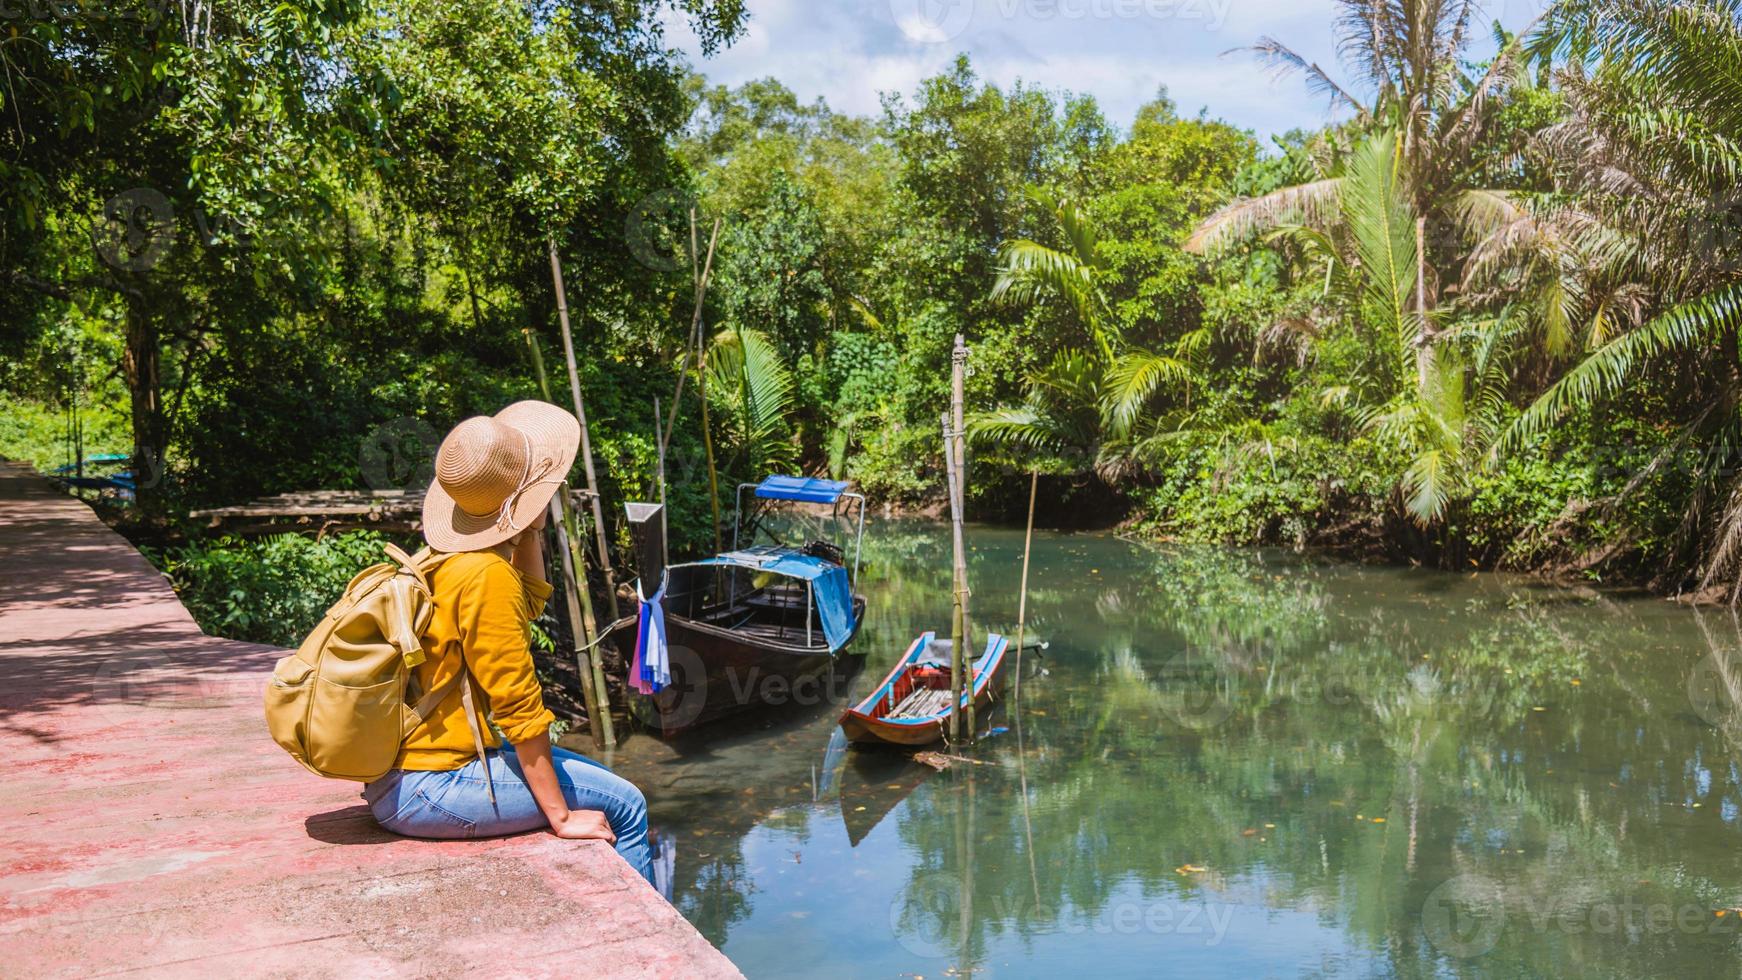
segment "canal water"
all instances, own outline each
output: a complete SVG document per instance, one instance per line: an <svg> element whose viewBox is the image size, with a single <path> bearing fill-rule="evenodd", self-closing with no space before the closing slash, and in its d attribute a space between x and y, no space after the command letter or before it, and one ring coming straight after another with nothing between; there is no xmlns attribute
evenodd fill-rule
<svg viewBox="0 0 1742 980"><path fill-rule="evenodd" d="M936 525L884 521L867 532L867 621L853 648L864 668L798 704L669 740L634 734L610 761L649 795L676 907L750 977L1141 976L1736 976L1742 944L1741 632L1731 614L1502 576L1358 566L1275 552L1157 547L1100 535L1036 534L1028 634L1050 645L1023 658L1019 698L1012 671L988 738L942 773L897 754L844 748L834 728L840 703L873 687L917 631L947 628L948 535ZM1022 542L1019 530L971 529L976 626L1013 626Z"/></svg>

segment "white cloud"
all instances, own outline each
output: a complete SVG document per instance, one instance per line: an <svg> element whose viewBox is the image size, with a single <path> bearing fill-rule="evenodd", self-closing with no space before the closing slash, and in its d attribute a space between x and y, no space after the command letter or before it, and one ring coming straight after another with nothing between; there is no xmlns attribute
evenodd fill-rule
<svg viewBox="0 0 1742 980"><path fill-rule="evenodd" d="M758 77L776 77L806 101L821 96L837 111L870 115L880 111L879 92L911 94L921 80L946 68L959 50L968 52L979 75L1004 86L1016 81L1093 94L1112 123L1128 125L1138 107L1165 85L1184 113L1207 107L1210 115L1266 135L1323 123L1328 117L1325 99L1308 91L1298 78L1275 79L1246 53L1222 54L1270 34L1339 76L1333 31L1335 0L792 0L749 0L751 17L746 36L711 59L701 59L696 38L681 15L667 15L667 38L714 82L733 86ZM1533 17L1544 0L1492 0L1489 11L1515 30ZM944 37L933 44L915 38Z"/></svg>

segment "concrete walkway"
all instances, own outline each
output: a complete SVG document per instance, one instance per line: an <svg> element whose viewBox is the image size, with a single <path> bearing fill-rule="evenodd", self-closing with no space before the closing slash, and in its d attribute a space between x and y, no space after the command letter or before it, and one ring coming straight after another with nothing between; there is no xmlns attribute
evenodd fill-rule
<svg viewBox="0 0 1742 980"><path fill-rule="evenodd" d="M0 836L0 978L125 973L172 976L395 976L734 977L734 967L601 842L566 842L542 833L478 842L422 842L395 838L374 826L354 784L320 779L303 771L265 735L260 695L279 650L205 637L155 569L84 507L19 465L0 462Z"/></svg>

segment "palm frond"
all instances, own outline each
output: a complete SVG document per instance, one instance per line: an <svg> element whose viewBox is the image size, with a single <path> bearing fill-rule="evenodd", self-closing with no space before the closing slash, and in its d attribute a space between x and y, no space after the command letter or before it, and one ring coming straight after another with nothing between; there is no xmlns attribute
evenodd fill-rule
<svg viewBox="0 0 1742 980"><path fill-rule="evenodd" d="M1048 295L1056 295L1068 303L1086 325L1100 320L1092 269L1070 254L1029 240L1024 239L1004 243L1000 249L1000 264L991 295L993 303L1012 306L1029 306Z"/></svg>
<svg viewBox="0 0 1742 980"><path fill-rule="evenodd" d="M1190 381L1191 370L1187 362L1171 357L1138 350L1123 354L1107 372L1105 386L1099 398L1102 419L1117 438L1127 434L1140 415L1146 402L1164 385L1182 385Z"/></svg>
<svg viewBox="0 0 1742 980"><path fill-rule="evenodd" d="M1354 111L1361 122L1369 119L1369 110L1359 100L1340 85L1316 63L1310 62L1292 49L1271 37L1265 36L1248 49L1278 78L1298 73L1304 76L1309 90L1328 97L1332 108L1340 104Z"/></svg>
<svg viewBox="0 0 1742 980"><path fill-rule="evenodd" d="M1351 157L1341 195L1341 205L1361 267L1365 305L1371 318L1406 350L1415 345L1423 326L1412 310L1417 277L1417 249L1415 219L1405 189L1397 136L1381 133L1363 143Z"/></svg>
<svg viewBox="0 0 1742 980"><path fill-rule="evenodd" d="M774 344L761 332L737 327L719 332L708 349L709 395L720 400L740 430L741 450L754 468L767 470L791 464L797 453L788 436L790 415L796 384Z"/></svg>
<svg viewBox="0 0 1742 980"><path fill-rule="evenodd" d="M1737 329L1742 323L1742 285L1734 285L1668 310L1642 327L1616 338L1587 357L1548 389L1515 421L1497 444L1497 450L1514 451L1542 434L1569 412L1592 405L1624 388L1649 359L1670 351L1686 349L1702 341L1713 339L1720 331Z"/></svg>
<svg viewBox="0 0 1742 980"><path fill-rule="evenodd" d="M1206 219L1196 228L1183 246L1189 253L1211 256L1282 225L1296 224L1322 230L1334 224L1343 178L1328 178L1286 188L1255 198L1241 199L1231 202Z"/></svg>

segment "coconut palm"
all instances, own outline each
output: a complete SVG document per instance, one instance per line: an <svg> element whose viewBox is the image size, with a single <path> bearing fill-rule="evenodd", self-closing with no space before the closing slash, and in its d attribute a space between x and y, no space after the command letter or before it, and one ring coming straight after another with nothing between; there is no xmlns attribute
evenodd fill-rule
<svg viewBox="0 0 1742 980"><path fill-rule="evenodd" d="M1404 509L1422 526L1439 521L1475 471L1504 410L1503 371L1517 329L1513 319L1466 319L1440 337L1437 356L1430 357L1425 339L1438 323L1451 320L1450 310L1422 305L1418 221L1402 180L1404 136L1381 131L1350 152L1337 189L1337 215L1329 233L1304 226L1285 226L1276 234L1297 239L1303 249L1322 254L1330 265L1327 289L1342 294L1340 306L1359 311L1355 326L1364 331L1372 362L1359 373L1360 385L1340 385L1323 392L1325 402L1349 410L1367 430L1407 461L1397 484Z"/></svg>
<svg viewBox="0 0 1742 980"><path fill-rule="evenodd" d="M1398 189L1414 218L1413 301L1421 331L1415 339L1427 355L1418 360L1417 382L1424 392L1433 382L1433 344L1439 325L1427 314L1443 291L1438 270L1456 269L1470 243L1481 241L1519 218L1519 204L1504 190L1471 184L1472 175L1483 172L1474 157L1496 121L1501 96L1510 86L1530 83L1526 71L1531 51L1522 37L1503 37L1500 51L1479 78L1467 74L1462 58L1479 5L1473 0L1340 0L1338 26L1347 63L1374 97L1365 103L1326 71L1273 38L1263 38L1252 50L1278 73L1303 73L1309 86L1354 112L1356 133L1384 128L1396 133ZM1345 216L1342 191L1347 175L1347 153L1335 146L1318 178L1253 198L1235 200L1202 223L1187 242L1187 250L1210 255L1278 228L1303 227L1328 235ZM1378 281L1395 281L1404 271L1395 270Z"/></svg>
<svg viewBox="0 0 1742 980"><path fill-rule="evenodd" d="M1568 120L1545 135L1544 144L1562 166L1578 205L1548 210L1537 224L1587 255L1632 305L1631 315L1592 331L1594 350L1544 392L1502 438L1500 450L1527 448L1569 413L1590 408L1636 384L1652 369L1663 382L1657 390L1677 411L1678 428L1655 458L1632 476L1630 492L1679 463L1688 465L1690 493L1679 537L1703 587L1734 580L1732 602L1742 595L1742 481L1735 476L1742 453L1742 200L1736 188L1742 160L1742 4L1732 0L1666 3L1661 0L1567 0L1546 26L1545 36L1571 59L1559 80L1571 107ZM1683 571L1672 567L1660 585L1676 585Z"/></svg>

